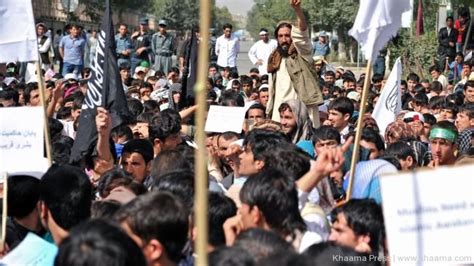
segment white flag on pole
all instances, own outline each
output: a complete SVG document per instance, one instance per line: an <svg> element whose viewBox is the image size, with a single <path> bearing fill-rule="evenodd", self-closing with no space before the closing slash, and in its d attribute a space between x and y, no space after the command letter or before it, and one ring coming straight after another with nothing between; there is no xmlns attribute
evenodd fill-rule
<svg viewBox="0 0 474 266"><path fill-rule="evenodd" d="M365 0L360 2L359 10L353 26L349 33L352 36L360 43L365 54L366 60L375 59L378 53L385 45L397 32L401 25L402 20L401 19L403 12L410 10L410 0Z"/></svg>
<svg viewBox="0 0 474 266"><path fill-rule="evenodd" d="M385 85L382 90L381 94L376 104L372 113L372 117L376 120L381 134L384 134L387 126L391 122L395 121L396 116L400 113L402 105L401 98L401 88L400 88L402 69L400 56L395 62L389 77Z"/></svg>
<svg viewBox="0 0 474 266"><path fill-rule="evenodd" d="M31 0L1 0L0 9L0 63L16 62L37 61L38 59L38 46Z"/></svg>

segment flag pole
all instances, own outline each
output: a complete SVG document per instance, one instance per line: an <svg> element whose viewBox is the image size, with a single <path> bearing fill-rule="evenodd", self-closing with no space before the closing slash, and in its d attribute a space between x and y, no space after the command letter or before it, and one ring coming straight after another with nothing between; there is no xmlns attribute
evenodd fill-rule
<svg viewBox="0 0 474 266"><path fill-rule="evenodd" d="M370 79L372 67L372 60L370 59L367 63L366 70L366 74L361 98L361 102L359 110L359 115L358 117L356 131L350 168L350 171L348 187L346 193L346 197L345 202L349 201L351 197L353 184L353 180L355 175L355 168L359 158L360 144L363 129L362 127L363 117L366 110L367 101L370 82Z"/></svg>
<svg viewBox="0 0 474 266"><path fill-rule="evenodd" d="M49 131L49 127L47 113L47 106L45 98L45 86L42 74L42 70L38 59L35 64L36 66L36 70L38 79L39 93L41 104L43 107L44 129L45 141L46 153L48 162L48 166L52 166L52 152L51 141Z"/></svg>
<svg viewBox="0 0 474 266"><path fill-rule="evenodd" d="M195 251L197 255L196 261L196 265L203 266L208 264L207 247L208 249L208 183L207 160L205 144L205 131L204 133L206 109L207 104L206 99L206 89L205 85L208 71L207 71L209 62L208 43L210 23L210 0L200 0L200 33L201 39L199 45L198 64L197 81L195 89L197 108L195 123L197 127L196 139L198 147L195 154L196 161L195 176L195 221L197 229L197 238L195 244Z"/></svg>
<svg viewBox="0 0 474 266"><path fill-rule="evenodd" d="M7 209L8 203L7 205L8 191L8 173L6 172L2 172L4 173L1 173L3 181L2 202L2 210L1 225L0 252L4 252L5 248L6 237L7 217Z"/></svg>

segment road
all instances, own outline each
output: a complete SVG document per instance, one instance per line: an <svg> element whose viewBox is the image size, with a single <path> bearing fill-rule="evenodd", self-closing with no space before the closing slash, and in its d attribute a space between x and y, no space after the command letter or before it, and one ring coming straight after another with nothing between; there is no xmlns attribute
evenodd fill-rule
<svg viewBox="0 0 474 266"><path fill-rule="evenodd" d="M249 59L248 55L248 52L253 44L253 42L249 41L240 41L240 51L238 55L237 61L237 65L239 73L239 75L246 74L248 73L250 69L254 67L254 66Z"/></svg>

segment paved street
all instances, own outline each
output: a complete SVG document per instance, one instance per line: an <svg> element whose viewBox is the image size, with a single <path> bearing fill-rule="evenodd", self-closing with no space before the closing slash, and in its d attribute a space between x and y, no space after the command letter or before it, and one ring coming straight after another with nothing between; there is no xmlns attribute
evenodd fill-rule
<svg viewBox="0 0 474 266"><path fill-rule="evenodd" d="M248 73L250 69L254 66L249 59L248 55L247 54L253 44L253 42L249 41L241 41L240 44L240 52L238 56L237 61L238 70L240 75Z"/></svg>

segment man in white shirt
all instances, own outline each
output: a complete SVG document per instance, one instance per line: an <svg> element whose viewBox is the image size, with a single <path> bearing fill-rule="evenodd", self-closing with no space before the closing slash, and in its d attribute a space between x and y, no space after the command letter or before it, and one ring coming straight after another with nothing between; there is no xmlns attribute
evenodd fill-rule
<svg viewBox="0 0 474 266"><path fill-rule="evenodd" d="M259 33L260 41L256 42L250 49L248 53L249 59L254 65L258 67L259 73L261 75L267 74L267 65L269 56L278 45L277 41L273 39L271 41L269 38L269 34L267 28L262 28Z"/></svg>
<svg viewBox="0 0 474 266"><path fill-rule="evenodd" d="M239 39L232 34L232 24L225 24L223 27L224 34L217 38L215 48L215 53L218 55L217 64L221 70L226 67L230 67L233 72L237 72L237 58L240 48Z"/></svg>

